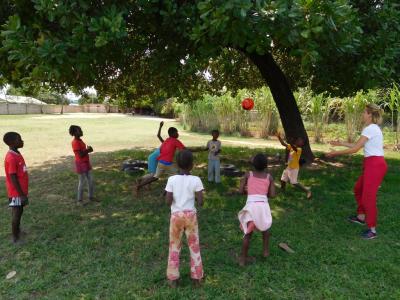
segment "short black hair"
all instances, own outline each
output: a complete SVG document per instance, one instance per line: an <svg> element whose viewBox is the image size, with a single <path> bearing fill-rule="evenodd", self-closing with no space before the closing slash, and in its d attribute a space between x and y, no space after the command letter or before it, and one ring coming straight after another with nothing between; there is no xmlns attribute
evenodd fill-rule
<svg viewBox="0 0 400 300"><path fill-rule="evenodd" d="M168 130L168 134L170 137L174 134L178 132L178 130L174 127L170 127Z"/></svg>
<svg viewBox="0 0 400 300"><path fill-rule="evenodd" d="M217 129L213 129L211 132L211 134L215 133L219 134L219 130Z"/></svg>
<svg viewBox="0 0 400 300"><path fill-rule="evenodd" d="M3 139L4 143L8 145L9 146L18 139L19 136L20 138L20 134L16 132L8 132L4 134Z"/></svg>
<svg viewBox="0 0 400 300"><path fill-rule="evenodd" d="M253 159L253 164L254 168L258 171L262 171L266 169L267 167L267 162L268 164L267 158L264 154L260 153L256 155L255 155Z"/></svg>
<svg viewBox="0 0 400 300"><path fill-rule="evenodd" d="M75 135L77 131L77 130L81 129L80 126L75 125L71 125L69 128L69 133L71 136L75 136Z"/></svg>
<svg viewBox="0 0 400 300"><path fill-rule="evenodd" d="M185 170L189 170L193 165L193 156L192 152L186 149L182 149L184 150L179 151L177 155L177 163L179 168Z"/></svg>

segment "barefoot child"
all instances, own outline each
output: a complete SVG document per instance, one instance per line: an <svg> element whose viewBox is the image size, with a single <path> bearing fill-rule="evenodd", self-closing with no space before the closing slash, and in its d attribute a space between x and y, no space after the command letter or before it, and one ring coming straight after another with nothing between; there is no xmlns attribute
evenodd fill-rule
<svg viewBox="0 0 400 300"><path fill-rule="evenodd" d="M202 206L203 202L203 185L199 177L190 175L190 172L193 167L193 154L188 150L183 150L178 153L177 158L177 163L180 170L180 174L169 177L165 190L166 196L167 204L171 206L171 213L169 235L169 251L167 273L168 284L172 287L176 287L180 276L179 269L179 259L182 243L181 239L184 231L187 240L190 252L191 277L194 284L199 285L203 276L203 270L202 261L200 253L200 249L198 225L195 203L196 198L198 206Z"/></svg>
<svg viewBox="0 0 400 300"><path fill-rule="evenodd" d="M283 173L281 177L281 188L284 192L286 185L286 183L289 182L296 187L304 191L307 195L307 199L309 199L313 196L309 188L307 188L298 182L298 174L300 166L300 159L302 151L302 147L304 144L304 140L301 138L296 138L293 143L286 143L282 138L278 132L277 137L282 145L286 148L287 153L288 151L287 160L287 166Z"/></svg>
<svg viewBox="0 0 400 300"><path fill-rule="evenodd" d="M219 131L215 129L211 131L212 135L212 140L208 141L206 148L209 152L208 157L208 181L211 182L219 183L221 182L220 175L220 161L219 154L221 151L221 143L218 139L219 135Z"/></svg>
<svg viewBox="0 0 400 300"><path fill-rule="evenodd" d="M176 166L173 161L176 150L180 150L185 149L185 146L178 140L179 134L177 129L171 126L168 130L169 137L163 142L160 148L160 154L157 158L158 163L157 165L155 174L153 176L145 178L138 182L136 186L136 193L137 195L142 187L151 183L158 180L164 174L174 175L177 174L177 170Z"/></svg>
<svg viewBox="0 0 400 300"><path fill-rule="evenodd" d="M253 166L255 170L246 173L242 179L240 185L240 193L245 194L247 189L247 200L245 206L238 214L240 225L244 233L242 249L241 255L239 259L239 263L242 267L249 261L248 252L251 237L254 230L262 231L263 241L263 256L265 257L269 256L269 229L272 223L272 217L267 198L275 196L275 188L272 176L266 172L267 164L267 159L265 155L261 154L257 154L252 161Z"/></svg>
<svg viewBox="0 0 400 300"><path fill-rule="evenodd" d="M94 201L93 190L93 179L91 171L92 168L90 162L89 157L89 153L93 152L93 148L90 146L86 146L86 145L81 138L83 136L83 132L80 127L75 125L71 125L69 129L70 135L74 137L72 143L72 147L75 157L75 166L76 172L79 176L78 190L77 195L77 203L82 205L84 183L86 178L88 185L89 201Z"/></svg>
<svg viewBox="0 0 400 300"><path fill-rule="evenodd" d="M9 150L6 155L4 166L5 164L6 185L9 201L9 206L12 210L12 230L13 242L17 245L20 241L20 223L23 212L23 207L28 204L28 177L27 168L23 157L18 149L23 147L24 143L19 134L15 132L7 132L3 138L4 143L9 146Z"/></svg>

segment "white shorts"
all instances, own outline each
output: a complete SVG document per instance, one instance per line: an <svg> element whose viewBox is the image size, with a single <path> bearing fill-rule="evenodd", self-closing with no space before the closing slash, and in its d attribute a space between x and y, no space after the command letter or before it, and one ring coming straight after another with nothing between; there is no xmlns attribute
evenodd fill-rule
<svg viewBox="0 0 400 300"><path fill-rule="evenodd" d="M281 177L281 181L288 182L289 182L292 184L296 184L298 183L297 178L298 180L298 175L299 169L292 169L288 167L283 171L283 173Z"/></svg>

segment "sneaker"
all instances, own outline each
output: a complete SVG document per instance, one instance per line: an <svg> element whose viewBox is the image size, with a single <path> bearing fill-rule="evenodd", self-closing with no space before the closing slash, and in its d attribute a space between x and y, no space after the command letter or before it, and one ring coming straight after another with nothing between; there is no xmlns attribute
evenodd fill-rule
<svg viewBox="0 0 400 300"><path fill-rule="evenodd" d="M377 233L375 231L375 233L370 230L372 229L367 229L369 230L364 231L361 235L362 238L367 240L376 238L377 237Z"/></svg>
<svg viewBox="0 0 400 300"><path fill-rule="evenodd" d="M363 225L365 225L365 221L360 219L356 216L349 216L348 219L349 222L358 224Z"/></svg>

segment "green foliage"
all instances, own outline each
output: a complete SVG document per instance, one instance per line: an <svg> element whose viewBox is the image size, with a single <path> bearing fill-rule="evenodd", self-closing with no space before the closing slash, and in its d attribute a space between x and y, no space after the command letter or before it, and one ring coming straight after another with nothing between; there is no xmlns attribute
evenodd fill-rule
<svg viewBox="0 0 400 300"><path fill-rule="evenodd" d="M328 123L329 119L330 111L330 99L325 94L321 93L322 94L313 95L309 100L307 104L307 114L313 122L314 128L314 141L317 143L321 143L323 138L324 128Z"/></svg>
<svg viewBox="0 0 400 300"><path fill-rule="evenodd" d="M98 96L94 93L90 93L84 92L79 99L79 104L82 105L87 104L102 103L104 102L104 98Z"/></svg>
<svg viewBox="0 0 400 300"><path fill-rule="evenodd" d="M295 0L265 1L235 0L229 1L207 0L193 2L183 1L116 1L99 4L86 0L60 1L40 0L6 1L0 12L1 35L0 60L0 79L13 83L25 81L45 82L62 91L73 88L79 91L93 85L100 94L116 99L125 106L131 106L133 101L143 97L165 99L174 96L197 99L206 92L216 94L225 86L234 92L242 88L256 89L262 84L261 77L246 57L251 53L272 53L283 69L288 71L293 87L311 85L314 90L346 94L361 88L383 85L390 80L398 81L399 35L399 6L388 1L380 4L362 5L365 1L311 1ZM212 76L209 81L202 75L208 70Z"/></svg>
<svg viewBox="0 0 400 300"><path fill-rule="evenodd" d="M342 108L344 113L347 132L347 138L348 142L354 142L363 126L362 113L365 109L366 104L371 103L371 97L366 97L367 94L362 91L358 91L354 98L347 97L343 99Z"/></svg>
<svg viewBox="0 0 400 300"><path fill-rule="evenodd" d="M230 92L226 92L220 96L204 95L202 99L186 104L181 104L179 117L183 125L188 128L197 131L210 131L215 128L219 129L222 133L231 134L238 133L243 136L257 135L261 137L267 137L276 131L279 124L277 110L271 94L268 88L264 87L253 91L245 89L239 90L235 96ZM254 111L247 111L241 108L241 104L242 100L248 97L254 98L255 104Z"/></svg>
<svg viewBox="0 0 400 300"><path fill-rule="evenodd" d="M67 104L68 100L65 96L52 89L48 86L44 85L36 85L26 83L17 87L13 86L9 86L6 93L10 95L25 96L32 97L44 102L48 104Z"/></svg>

